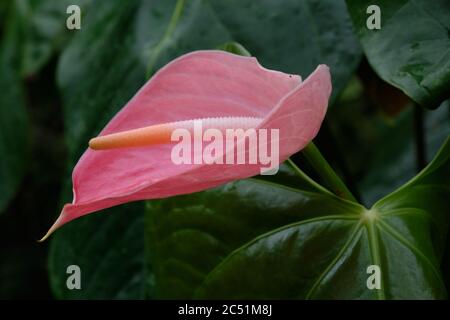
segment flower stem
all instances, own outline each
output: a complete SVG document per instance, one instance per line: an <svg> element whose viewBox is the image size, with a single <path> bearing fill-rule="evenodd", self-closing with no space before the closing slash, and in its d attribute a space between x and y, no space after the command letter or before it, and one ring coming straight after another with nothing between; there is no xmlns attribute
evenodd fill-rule
<svg viewBox="0 0 450 320"><path fill-rule="evenodd" d="M325 159L313 142L310 142L302 151L302 153L318 175L319 175L325 186L327 188L335 194L340 197L352 201L357 202L356 198L353 195L344 183L336 173Z"/></svg>

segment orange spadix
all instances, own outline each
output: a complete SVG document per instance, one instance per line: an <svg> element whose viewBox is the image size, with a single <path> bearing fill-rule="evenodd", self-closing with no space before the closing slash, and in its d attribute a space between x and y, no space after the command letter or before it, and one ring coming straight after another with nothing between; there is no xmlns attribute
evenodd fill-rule
<svg viewBox="0 0 450 320"><path fill-rule="evenodd" d="M170 143L171 136L173 129L169 124L161 124L130 130L94 138L89 141L89 148L96 150L103 150L128 147L139 147L158 144L163 144Z"/></svg>
<svg viewBox="0 0 450 320"><path fill-rule="evenodd" d="M125 131L97 137L89 140L89 148L96 150L103 150L130 147L139 147L172 143L171 137L172 133L175 129L185 129L202 134L201 130L213 129L217 129L223 132L227 129L244 129L255 128L262 120L261 118L251 117L212 117L199 119L178 121L174 122L159 124Z"/></svg>

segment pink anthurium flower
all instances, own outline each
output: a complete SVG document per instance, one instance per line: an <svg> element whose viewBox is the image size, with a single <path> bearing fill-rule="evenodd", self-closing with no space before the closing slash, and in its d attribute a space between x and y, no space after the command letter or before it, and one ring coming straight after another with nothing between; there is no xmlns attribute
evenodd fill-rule
<svg viewBox="0 0 450 320"><path fill-rule="evenodd" d="M174 144L172 135L176 129L185 129L195 135L196 124L203 125L203 129L215 129L217 134L233 128L263 130L277 130L278 135L272 135L266 143L257 145L259 150L275 149L270 142L279 142L278 159L280 163L306 146L317 134L325 115L331 90L330 72L327 66L321 64L303 83L299 76L265 69L254 58L240 56L221 51L197 51L179 57L158 71L107 125L97 138L91 140L90 145L74 169L72 177L74 198L72 204L66 204L57 220L43 239L60 226L83 215L131 201L160 198L204 190L235 180L245 178L259 174L262 166L261 158L255 163L231 163L219 161L244 143L245 155L249 155L251 147L241 138L234 146L217 149L208 163L195 161L191 164L178 164L173 161ZM198 160L198 150L194 147L193 157ZM208 143L201 141L201 148Z"/></svg>

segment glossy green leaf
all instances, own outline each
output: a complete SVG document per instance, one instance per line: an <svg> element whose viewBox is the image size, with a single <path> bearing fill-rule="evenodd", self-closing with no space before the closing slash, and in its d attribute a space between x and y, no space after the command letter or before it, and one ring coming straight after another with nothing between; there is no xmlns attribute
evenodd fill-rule
<svg viewBox="0 0 450 320"><path fill-rule="evenodd" d="M344 234L350 231L352 222L359 217L363 209L358 205L341 200L323 189L295 176L289 168L283 167L279 174L266 180L254 178L229 184L222 187L186 196L180 196L168 199L148 202L147 224L148 244L152 250L155 261L156 291L159 298L187 298L195 296L196 292L232 252L254 238L301 221L322 221L326 223L336 221L337 228ZM247 282L230 283L227 287L234 288L236 294L230 294L225 287L212 294L206 294L206 298L223 297L263 297L278 296L273 291L260 287L260 293L255 292L251 294L245 290L250 289L248 281L253 281L255 286L272 283L270 276L261 270L253 268L248 265L248 269L242 268L235 269L237 275L245 273L248 278ZM300 285L287 275L284 284L279 286L275 285L279 289L289 281L287 292ZM297 244L293 239L289 251L294 252ZM267 270L274 275L274 266L267 264ZM279 276L284 278L286 270L280 270ZM286 256L279 252L280 263ZM332 250L324 255L331 257ZM299 268L295 268L290 272L298 272ZM336 242L336 236L331 241Z"/></svg>
<svg viewBox="0 0 450 320"><path fill-rule="evenodd" d="M444 298L445 288L442 283L442 276L440 270L440 262L443 252L447 234L449 220L448 209L450 205L450 138L448 138L433 161L413 179L389 195L374 204L371 210L374 216L373 225L377 228L380 244L386 251L385 260L380 262L385 268L393 271L386 274L383 281L388 282L392 279L399 279L398 282L409 288L411 297L416 298ZM390 293L395 296L404 297L409 297L400 286L395 286ZM398 250L402 247L408 250ZM387 235L390 240L384 239Z"/></svg>
<svg viewBox="0 0 450 320"><path fill-rule="evenodd" d="M305 78L321 63L329 65L331 70L333 87L332 100L337 97L346 84L360 60L360 48L353 31L350 18L345 5L342 1L326 0L286 0L278 1L264 0L260 1L246 0L211 0L211 5L220 21L229 31L233 39L241 44L260 60L264 66L286 72L299 74Z"/></svg>
<svg viewBox="0 0 450 320"><path fill-rule="evenodd" d="M448 226L450 162L450 143L448 139L431 165L408 184L375 204L370 211L356 204L342 200L318 188L300 186L280 175L270 180L249 179L193 195L183 196L149 203L147 217L147 229L150 235L149 245L153 247L157 295L166 298L276 298L303 299L359 299L446 298L439 262ZM367 268L377 264L381 269L381 290L367 288L368 277ZM303 179L295 179L298 184Z"/></svg>
<svg viewBox="0 0 450 320"><path fill-rule="evenodd" d="M17 56L20 49L20 23L15 10L11 7L10 16L5 30L3 41L0 48L0 144L0 214L13 196L18 188L26 169L28 150L28 120L23 89L20 80Z"/></svg>
<svg viewBox="0 0 450 320"><path fill-rule="evenodd" d="M450 22L450 2L446 0L429 1L425 0L409 0L393 1L387 0L374 2L369 0L347 0L349 10L366 55L373 68L385 81L402 90L410 97L421 105L434 108L450 97L449 89L450 83L450 42L449 38ZM374 4L378 5L381 13L381 30L368 30L366 22L370 15L366 13L368 6Z"/></svg>
<svg viewBox="0 0 450 320"><path fill-rule="evenodd" d="M224 43L238 39L241 29L245 27L244 16L254 16L255 5L248 2L244 7L239 1L230 2L226 12L222 12L221 4L213 1L194 0L190 1L156 1L132 0L128 1L93 1L84 19L81 32L76 32L60 58L57 77L63 100L66 140L69 151L69 170L71 170L85 148L89 139L97 134L112 117L133 95L145 81L147 76L177 56L190 51L202 49L214 49ZM242 44L247 47L247 42L258 51L254 53L265 66L308 75L318 63L328 63L332 66L337 95L339 86L344 84L358 61L360 53L351 31L351 24L344 4L329 0L330 9L313 1L301 1L299 6L296 1L285 0L277 2L255 2L258 12L275 12L282 19L292 19L290 26L299 30L298 36L287 39L286 34L291 28L279 28L278 18L265 15L253 17L250 26L254 31L269 24L270 28L260 35L266 35L252 40L248 32ZM57 231L52 242L50 279L56 296L65 298L84 297L83 291L77 293L67 292L64 286L67 277L64 267L71 264L83 263L90 274L102 260L113 261L115 265L108 265L112 269L126 269L128 261L124 259L106 259L105 255L115 255L123 245L142 249L145 229L142 223L142 237L135 236L126 241L142 241L142 243L118 243L110 254L106 240L102 239L96 248L85 252L80 249L90 238L92 229L101 234L105 224L119 210L134 213L121 215L113 220L114 226L108 226L112 230L123 230L124 225L135 225L137 217L145 212L138 206L124 207L108 210L101 214L105 220L101 220L95 215L90 215ZM105 273L101 278L88 275L90 291L85 295L91 297L117 297L117 291L110 288L102 288L98 282L110 281L116 284L113 273ZM318 42L310 45L309 31L321 25ZM152 296L152 273L148 272L146 278L146 296ZM154 252L145 245L147 261L151 263ZM276 60L276 53L295 52L292 59L285 53ZM296 10L284 16L287 7ZM318 17L312 13L311 8L322 14ZM325 30L329 24L334 26L332 30ZM318 53L324 52L333 47L332 53ZM347 67L343 68L341 61L346 61ZM234 21L230 9L236 13ZM70 202L70 193L65 199ZM136 297L132 291L129 296Z"/></svg>

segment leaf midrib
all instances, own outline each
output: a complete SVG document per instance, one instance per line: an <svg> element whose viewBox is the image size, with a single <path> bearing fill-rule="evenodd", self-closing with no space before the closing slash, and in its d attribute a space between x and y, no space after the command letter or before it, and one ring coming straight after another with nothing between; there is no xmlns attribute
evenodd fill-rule
<svg viewBox="0 0 450 320"><path fill-rule="evenodd" d="M354 229L350 234L347 240L344 244L343 246L336 256L331 262L324 270L322 273L314 283L311 287L311 288L307 293L305 297L306 300L310 300L312 296L325 278L336 264L337 264L343 255L354 241L359 232L359 238L361 235L360 231L362 227L362 225L361 220L354 228Z"/></svg>
<svg viewBox="0 0 450 320"><path fill-rule="evenodd" d="M443 280L435 266L428 258L423 252L414 245L400 233L393 228L390 224L380 219L378 222L377 227L381 230L385 232L395 239L410 251L414 253L426 263L430 267L434 274L441 283Z"/></svg>
<svg viewBox="0 0 450 320"><path fill-rule="evenodd" d="M376 228L375 223L372 219L368 219L365 221L365 225L368 236L369 250L373 265L377 265L381 270L383 269L381 263L381 254L379 244L379 235ZM385 300L386 296L384 286L384 280L381 275L381 284L380 289L377 290L377 296L379 300Z"/></svg>

